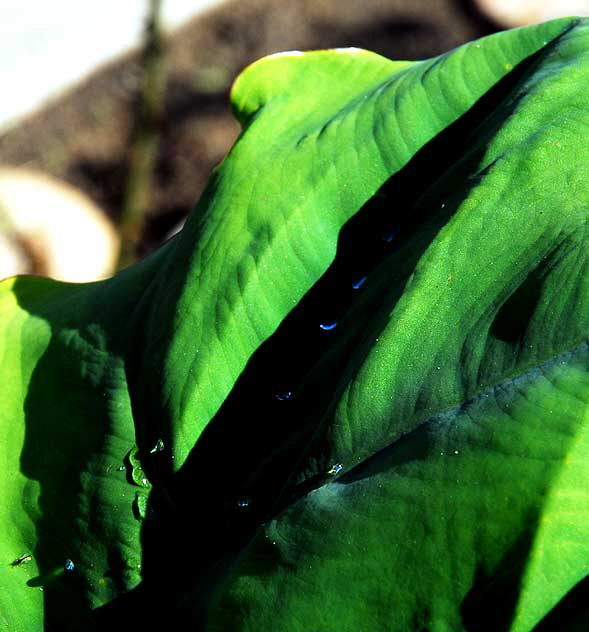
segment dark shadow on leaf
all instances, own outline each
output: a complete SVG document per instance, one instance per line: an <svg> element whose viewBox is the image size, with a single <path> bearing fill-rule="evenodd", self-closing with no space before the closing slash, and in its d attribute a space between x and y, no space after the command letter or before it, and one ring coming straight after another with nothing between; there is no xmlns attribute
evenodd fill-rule
<svg viewBox="0 0 589 632"><path fill-rule="evenodd" d="M464 627L467 632L508 632L514 616L519 596L519 590L528 557L532 546L535 528L532 528L521 534L507 552L496 569L491 572L481 567L478 568L472 583L472 587L463 601L461 608L461 615ZM537 524L537 516L527 523Z"/></svg>
<svg viewBox="0 0 589 632"><path fill-rule="evenodd" d="M500 308L490 328L490 334L503 341L513 344L519 343L523 338L537 307L539 301L542 294L542 290L547 271L548 264L546 258L533 270L527 276Z"/></svg>

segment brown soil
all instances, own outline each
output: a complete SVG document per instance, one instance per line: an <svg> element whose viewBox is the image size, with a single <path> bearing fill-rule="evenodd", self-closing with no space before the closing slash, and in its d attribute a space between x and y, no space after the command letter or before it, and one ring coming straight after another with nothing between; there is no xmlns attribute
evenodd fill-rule
<svg viewBox="0 0 589 632"><path fill-rule="evenodd" d="M169 37L169 78L165 114L151 202L146 221L142 252L147 252L159 243L173 226L193 207L213 166L223 158L238 133L238 126L230 114L228 92L232 80L247 64L264 55L283 50L355 46L366 48L395 59L421 59L436 55L470 40L494 32L497 28L479 16L466 0L239 0L226 3L196 19ZM0 137L0 164L22 165L43 170L76 185L92 198L115 220L121 205L135 93L139 75L137 55L131 54L101 69L66 94Z"/></svg>

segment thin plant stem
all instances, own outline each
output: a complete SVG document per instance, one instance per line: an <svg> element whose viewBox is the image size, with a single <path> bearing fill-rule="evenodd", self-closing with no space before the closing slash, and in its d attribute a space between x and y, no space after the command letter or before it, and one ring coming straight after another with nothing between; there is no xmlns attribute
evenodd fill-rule
<svg viewBox="0 0 589 632"><path fill-rule="evenodd" d="M149 0L149 12L145 30L143 51L141 57L141 81L137 97L136 112L128 163L128 171L120 220L121 249L118 268L126 267L137 259L137 247L140 240L146 211L149 205L154 167L158 148L165 101L166 83L166 48L161 23L161 12L162 0Z"/></svg>

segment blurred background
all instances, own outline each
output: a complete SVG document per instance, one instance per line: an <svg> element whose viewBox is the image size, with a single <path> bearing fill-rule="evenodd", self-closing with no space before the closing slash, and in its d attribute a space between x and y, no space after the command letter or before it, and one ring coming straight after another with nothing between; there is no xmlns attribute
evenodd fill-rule
<svg viewBox="0 0 589 632"><path fill-rule="evenodd" d="M124 0L102 0L98 3L78 0L0 0L0 78L3 88L0 103L0 279L19 273L39 273L74 282L102 278L152 251L176 231L197 200L212 168L221 161L240 131L230 112L228 94L231 82L244 67L261 56L279 51L355 46L370 49L391 58L414 60L435 56L465 42L507 28L567 15L589 15L589 0Z"/></svg>

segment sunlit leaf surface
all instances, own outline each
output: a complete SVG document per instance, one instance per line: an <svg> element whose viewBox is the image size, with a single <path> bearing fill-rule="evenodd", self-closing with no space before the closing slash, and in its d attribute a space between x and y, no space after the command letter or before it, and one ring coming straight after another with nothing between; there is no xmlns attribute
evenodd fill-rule
<svg viewBox="0 0 589 632"><path fill-rule="evenodd" d="M570 18L491 36L424 62L395 62L354 49L276 55L253 64L235 82L231 101L245 131L217 171L183 231L152 257L105 282L73 286L44 279L16 278L0 285L0 422L3 434L0 479L0 627L12 630L104 630L126 625L221 631L525 631L589 628L589 608L582 596L589 570L589 221L589 22Z"/></svg>

